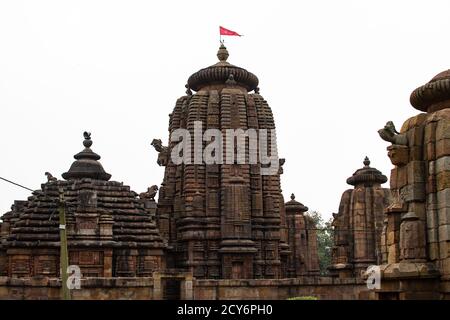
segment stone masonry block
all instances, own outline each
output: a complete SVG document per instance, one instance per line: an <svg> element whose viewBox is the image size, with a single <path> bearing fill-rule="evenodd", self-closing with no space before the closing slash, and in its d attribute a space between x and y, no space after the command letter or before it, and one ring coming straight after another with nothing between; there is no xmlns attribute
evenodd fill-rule
<svg viewBox="0 0 450 320"><path fill-rule="evenodd" d="M439 251L440 259L445 259L450 257L450 241L441 241L439 244Z"/></svg>
<svg viewBox="0 0 450 320"><path fill-rule="evenodd" d="M447 188L450 188L450 171L442 171L444 172L439 172L436 176L436 190L439 191L443 190Z"/></svg>
<svg viewBox="0 0 450 320"><path fill-rule="evenodd" d="M430 260L434 260L432 261L439 259L439 243L437 242L431 242L433 243L429 243L428 246L429 256Z"/></svg>
<svg viewBox="0 0 450 320"><path fill-rule="evenodd" d="M440 265L441 265L440 270L442 276L446 276L450 275L450 256L449 258L443 259L441 260Z"/></svg>
<svg viewBox="0 0 450 320"><path fill-rule="evenodd" d="M435 160L436 158L436 151L435 144L434 142L430 142L425 145L426 155L426 159L429 160Z"/></svg>
<svg viewBox="0 0 450 320"><path fill-rule="evenodd" d="M435 160L433 161L428 161L428 174L435 174L436 172L436 162Z"/></svg>
<svg viewBox="0 0 450 320"><path fill-rule="evenodd" d="M409 152L409 157L410 161L417 161L422 160L423 152L423 147L421 146L411 146Z"/></svg>
<svg viewBox="0 0 450 320"><path fill-rule="evenodd" d="M388 221L387 232L399 231L400 227L401 218L400 214L389 214L388 217Z"/></svg>
<svg viewBox="0 0 450 320"><path fill-rule="evenodd" d="M441 139L436 142L436 158L440 158L441 157L450 155L450 139Z"/></svg>
<svg viewBox="0 0 450 320"><path fill-rule="evenodd" d="M395 235L395 231L392 231L387 233L387 245L390 245L388 246L395 244L397 239L396 239Z"/></svg>
<svg viewBox="0 0 450 320"><path fill-rule="evenodd" d="M446 224L448 225L443 225L439 226L439 241L450 241L450 225Z"/></svg>
<svg viewBox="0 0 450 320"><path fill-rule="evenodd" d="M414 127L409 130L407 134L408 136L408 141L410 146L420 146L423 144L424 132L423 127Z"/></svg>
<svg viewBox="0 0 450 320"><path fill-rule="evenodd" d="M439 157L435 162L435 172L437 173L445 171L450 171L450 156Z"/></svg>
<svg viewBox="0 0 450 320"><path fill-rule="evenodd" d="M434 228L438 226L438 211L436 210L427 210L426 214L427 222L427 228Z"/></svg>
<svg viewBox="0 0 450 320"><path fill-rule="evenodd" d="M407 175L408 183L411 184L417 183L421 183L425 182L425 169L424 162L422 161L410 161L407 166Z"/></svg>
<svg viewBox="0 0 450 320"><path fill-rule="evenodd" d="M431 194L427 194L427 199L426 206L427 210L434 210L438 209L437 201L437 197L436 193L429 193Z"/></svg>
<svg viewBox="0 0 450 320"><path fill-rule="evenodd" d="M410 118L409 121L409 128L419 127L423 125L426 120L427 120L428 114L424 113L420 113L415 116Z"/></svg>
<svg viewBox="0 0 450 320"><path fill-rule="evenodd" d="M440 208L450 207L450 188L449 188L439 191L436 193L437 197L437 207Z"/></svg>
<svg viewBox="0 0 450 320"><path fill-rule="evenodd" d="M426 203L424 202L413 202L409 204L408 210L413 212L418 216L420 220L425 221L427 220L426 211Z"/></svg>
<svg viewBox="0 0 450 320"><path fill-rule="evenodd" d="M426 183L426 193L428 194L432 193L436 193L437 191L436 175L431 174L429 175L428 175Z"/></svg>
<svg viewBox="0 0 450 320"><path fill-rule="evenodd" d="M428 242L438 242L438 229L436 228L428 228L427 230L427 234Z"/></svg>
<svg viewBox="0 0 450 320"><path fill-rule="evenodd" d="M390 245L388 248L388 264L396 263L398 260L398 254L399 250L398 245L397 245L393 244L395 245Z"/></svg>
<svg viewBox="0 0 450 320"><path fill-rule="evenodd" d="M419 201L425 201L426 197L425 196L425 184L423 183L416 183L414 184L409 184L401 189L401 193L403 197L403 198L406 202Z"/></svg>
<svg viewBox="0 0 450 320"><path fill-rule="evenodd" d="M438 209L438 216L439 222L438 220L439 225L441 225L450 224L450 207L446 207Z"/></svg>
<svg viewBox="0 0 450 320"><path fill-rule="evenodd" d="M430 143L434 142L436 138L435 139L436 126L437 126L436 122L430 122L432 123L428 123L425 127L424 134L424 142L426 143Z"/></svg>
<svg viewBox="0 0 450 320"><path fill-rule="evenodd" d="M441 139L450 139L450 122L448 121L442 120L437 122L436 131L436 136L438 140Z"/></svg>
<svg viewBox="0 0 450 320"><path fill-rule="evenodd" d="M398 185L397 172L398 171L397 168L395 168L391 170L390 181L390 188L393 189L398 189Z"/></svg>
<svg viewBox="0 0 450 320"><path fill-rule="evenodd" d="M403 187L408 183L407 178L407 167L405 166L401 167L397 167L397 188L399 189Z"/></svg>

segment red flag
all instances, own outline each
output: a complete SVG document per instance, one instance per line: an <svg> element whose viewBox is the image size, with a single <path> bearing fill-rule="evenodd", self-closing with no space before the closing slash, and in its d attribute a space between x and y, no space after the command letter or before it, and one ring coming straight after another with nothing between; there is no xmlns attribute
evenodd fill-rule
<svg viewBox="0 0 450 320"><path fill-rule="evenodd" d="M220 28L220 35L233 36L241 36L241 35L234 31L228 30L230 29L223 28L222 26L218 27Z"/></svg>

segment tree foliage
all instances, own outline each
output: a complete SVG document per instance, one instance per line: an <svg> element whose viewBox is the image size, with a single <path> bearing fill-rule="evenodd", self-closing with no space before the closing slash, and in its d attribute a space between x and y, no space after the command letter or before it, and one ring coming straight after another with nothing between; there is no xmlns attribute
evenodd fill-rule
<svg viewBox="0 0 450 320"><path fill-rule="evenodd" d="M331 218L326 222L319 211L312 211L307 213L316 224L317 232L317 240L318 252L320 271L321 275L328 275L328 268L331 264L331 251L333 244L333 229L331 224L333 219Z"/></svg>

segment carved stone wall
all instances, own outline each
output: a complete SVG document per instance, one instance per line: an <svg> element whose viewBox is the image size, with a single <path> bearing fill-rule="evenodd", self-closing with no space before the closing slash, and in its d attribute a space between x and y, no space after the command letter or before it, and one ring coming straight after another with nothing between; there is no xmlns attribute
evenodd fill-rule
<svg viewBox="0 0 450 320"><path fill-rule="evenodd" d="M427 113L421 113L405 121L399 133L392 130L393 124L389 123L379 131L381 137L393 144L388 147L388 155L394 167L391 172L391 188L394 201L387 210L387 225L383 241L386 245L386 257L382 268L384 285L378 296L390 295L399 282L403 283L401 293L404 297L439 298L450 296L450 182L450 71L444 71L436 76L427 84L414 90L411 96L411 104L416 108ZM410 285L418 280L422 281L420 285Z"/></svg>

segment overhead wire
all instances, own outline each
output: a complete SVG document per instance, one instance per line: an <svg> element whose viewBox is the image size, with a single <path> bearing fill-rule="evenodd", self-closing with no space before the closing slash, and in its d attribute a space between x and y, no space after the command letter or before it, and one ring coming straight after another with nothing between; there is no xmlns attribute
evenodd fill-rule
<svg viewBox="0 0 450 320"><path fill-rule="evenodd" d="M0 177L0 179L12 184L20 187L33 192L34 191L36 191L32 189L27 187L20 184L7 179L6 178Z"/></svg>

